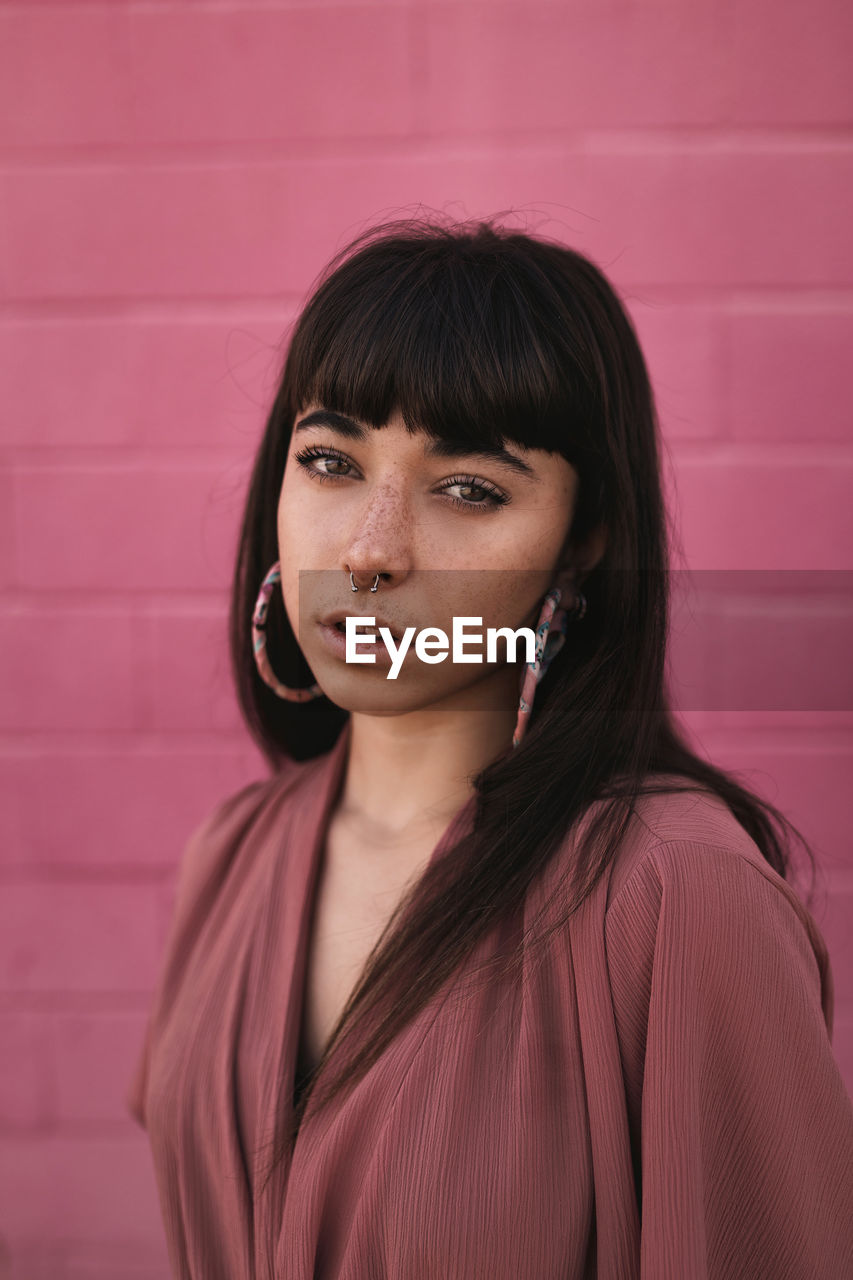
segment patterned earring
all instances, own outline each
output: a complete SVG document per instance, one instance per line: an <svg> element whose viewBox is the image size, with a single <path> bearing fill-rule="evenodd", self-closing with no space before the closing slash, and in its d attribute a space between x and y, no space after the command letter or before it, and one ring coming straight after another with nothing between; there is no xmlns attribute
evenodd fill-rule
<svg viewBox="0 0 853 1280"><path fill-rule="evenodd" d="M280 561L276 561L265 577L256 600L252 621L253 652L257 668L262 679L280 698L299 703L303 703L324 695L319 685L315 683L305 688L295 688L287 686L280 682L273 671L266 650L266 622L269 604L275 582L280 582L281 574Z"/></svg>
<svg viewBox="0 0 853 1280"><path fill-rule="evenodd" d="M523 673L517 719L512 741L512 748L518 747L525 736L530 720L537 686L546 673L551 662L564 645L570 617L578 621L586 613L586 598L577 590L574 607L570 610L558 607L562 594L561 589L556 585L546 594L535 631L536 635L534 661L526 664Z"/></svg>

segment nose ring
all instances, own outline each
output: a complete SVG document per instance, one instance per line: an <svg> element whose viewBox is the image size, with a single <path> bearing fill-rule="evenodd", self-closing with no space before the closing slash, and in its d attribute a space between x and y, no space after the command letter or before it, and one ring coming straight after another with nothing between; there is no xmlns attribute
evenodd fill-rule
<svg viewBox="0 0 853 1280"><path fill-rule="evenodd" d="M378 589L378 584L380 575L378 572L375 576L374 582L370 589L371 592L376 592ZM360 590L354 581L353 572L350 571L351 588L353 592Z"/></svg>

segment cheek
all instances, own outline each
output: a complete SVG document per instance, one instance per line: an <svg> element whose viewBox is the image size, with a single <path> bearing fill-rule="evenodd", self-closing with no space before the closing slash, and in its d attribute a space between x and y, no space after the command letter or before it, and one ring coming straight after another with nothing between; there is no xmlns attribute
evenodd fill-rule
<svg viewBox="0 0 853 1280"><path fill-rule="evenodd" d="M299 526L292 504L280 504L277 515L278 556L281 569L281 590L287 614L292 627L296 630L299 602L299 568L305 567L303 554L304 548L300 545Z"/></svg>
<svg viewBox="0 0 853 1280"><path fill-rule="evenodd" d="M550 567L556 563L563 545L569 524L570 510L560 494L545 494L539 502L525 502L521 509L509 510L504 521L499 515L492 524L487 517L483 517L483 533L488 552L487 562L494 570L520 574L541 571L547 573Z"/></svg>
<svg viewBox="0 0 853 1280"><path fill-rule="evenodd" d="M286 471L280 494L277 509L277 526L279 542L291 545L293 531L296 524L296 516L298 504L290 482L290 477Z"/></svg>
<svg viewBox="0 0 853 1280"><path fill-rule="evenodd" d="M280 555L283 571L286 567L285 562L291 561L298 548L294 546L294 542L292 525L289 515L280 510L277 521L277 536Z"/></svg>
<svg viewBox="0 0 853 1280"><path fill-rule="evenodd" d="M289 484L286 477L281 491L276 520L278 542L283 571L286 560L289 567L309 567L311 563L311 552L317 541L316 537L312 537L312 530L317 531L318 521L298 487Z"/></svg>
<svg viewBox="0 0 853 1280"><path fill-rule="evenodd" d="M553 575L546 569L500 570L494 567L487 570L460 570L456 573L436 575L441 580L431 594L430 624L440 627L451 636L454 617L481 618L483 628L534 626L541 608L542 598L551 585ZM477 629L475 624L470 624L471 629Z"/></svg>
<svg viewBox="0 0 853 1280"><path fill-rule="evenodd" d="M543 598L556 579L568 525L568 513L558 499L554 498L519 524L511 547L502 546L491 563L498 572L487 576L493 578L493 584L478 594L494 600L493 607L515 626L535 625Z"/></svg>

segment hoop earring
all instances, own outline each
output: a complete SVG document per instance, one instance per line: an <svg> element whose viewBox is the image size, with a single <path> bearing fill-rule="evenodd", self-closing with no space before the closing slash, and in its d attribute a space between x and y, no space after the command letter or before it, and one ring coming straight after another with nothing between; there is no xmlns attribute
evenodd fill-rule
<svg viewBox="0 0 853 1280"><path fill-rule="evenodd" d="M279 697L292 702L303 703L324 695L323 691L316 682L305 688L295 688L287 686L280 682L273 671L266 650L266 619L274 585L281 577L280 561L276 561L263 580L256 602L252 619L252 628L253 650L256 666L262 679Z"/></svg>
<svg viewBox="0 0 853 1280"><path fill-rule="evenodd" d="M536 635L534 661L526 664L523 674L516 725L511 745L514 749L521 744L530 722L536 689L545 675L552 660L563 647L570 618L578 621L586 614L587 602L582 593L577 591L574 605L570 609L558 608L562 594L560 587L555 586L546 594L535 631Z"/></svg>

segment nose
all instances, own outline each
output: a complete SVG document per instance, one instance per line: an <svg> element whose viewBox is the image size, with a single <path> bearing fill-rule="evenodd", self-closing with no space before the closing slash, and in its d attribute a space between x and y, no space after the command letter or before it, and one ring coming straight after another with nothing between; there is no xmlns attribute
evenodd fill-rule
<svg viewBox="0 0 853 1280"><path fill-rule="evenodd" d="M354 575L355 583L359 589L373 587L377 572L381 575L377 588L392 569L396 576L411 569L413 559L414 521L410 504L401 482L395 485L388 484L373 490L355 515L353 532L341 548L341 561Z"/></svg>

